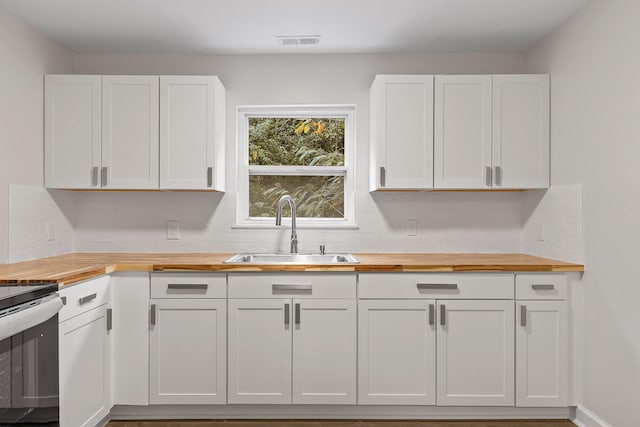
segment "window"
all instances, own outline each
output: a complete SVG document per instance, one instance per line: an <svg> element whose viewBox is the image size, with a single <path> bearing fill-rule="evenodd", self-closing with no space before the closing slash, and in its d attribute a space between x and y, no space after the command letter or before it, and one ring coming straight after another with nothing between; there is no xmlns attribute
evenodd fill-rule
<svg viewBox="0 0 640 427"><path fill-rule="evenodd" d="M289 194L296 201L298 224L302 227L332 227L353 226L354 184L354 145L355 108L351 106L260 106L256 107L240 107L238 111L238 226L274 226L277 202L282 195ZM288 203L285 217L289 216Z"/></svg>

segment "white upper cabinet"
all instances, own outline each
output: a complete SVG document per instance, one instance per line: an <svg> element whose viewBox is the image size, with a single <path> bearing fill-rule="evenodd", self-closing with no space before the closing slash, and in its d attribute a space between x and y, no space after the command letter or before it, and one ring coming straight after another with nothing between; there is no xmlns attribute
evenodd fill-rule
<svg viewBox="0 0 640 427"><path fill-rule="evenodd" d="M101 185L107 189L158 189L159 143L158 137L159 127L159 78L155 76L102 76L102 156Z"/></svg>
<svg viewBox="0 0 640 427"><path fill-rule="evenodd" d="M160 81L160 189L195 189L224 191L225 88L216 76L161 76Z"/></svg>
<svg viewBox="0 0 640 427"><path fill-rule="evenodd" d="M492 156L495 173L494 186L503 189L516 189L545 188L549 187L549 137L550 84L548 75L494 75L493 80L493 149Z"/></svg>
<svg viewBox="0 0 640 427"><path fill-rule="evenodd" d="M491 188L490 176L491 170L491 131L492 79L490 75L480 76L435 76L434 164L434 188L462 189Z"/></svg>
<svg viewBox="0 0 640 427"><path fill-rule="evenodd" d="M85 75L46 75L45 83L45 186L49 188L95 188L99 187L98 176L101 158L101 76Z"/></svg>
<svg viewBox="0 0 640 427"><path fill-rule="evenodd" d="M45 188L112 190L201 190L224 191L225 88L216 76L115 76L47 75L45 79Z"/></svg>
<svg viewBox="0 0 640 427"><path fill-rule="evenodd" d="M433 75L380 75L375 78L370 90L370 112L371 166L370 187L371 191L380 190L424 189L433 188Z"/></svg>

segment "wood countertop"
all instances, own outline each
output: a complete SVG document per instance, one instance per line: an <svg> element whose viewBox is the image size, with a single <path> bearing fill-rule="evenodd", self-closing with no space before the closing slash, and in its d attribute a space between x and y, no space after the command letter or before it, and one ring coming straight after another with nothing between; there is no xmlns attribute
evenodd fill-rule
<svg viewBox="0 0 640 427"><path fill-rule="evenodd" d="M222 261L235 254L229 253L74 253L11 264L0 264L0 283L29 283L51 281L64 285L118 271L212 271L235 272L298 272L302 271L367 272L560 272L584 272L584 265L570 263L523 254L491 254L487 253L465 254L448 253L444 254L430 253L355 253L354 255L361 263L346 265L271 265L263 264L257 265L223 264Z"/></svg>

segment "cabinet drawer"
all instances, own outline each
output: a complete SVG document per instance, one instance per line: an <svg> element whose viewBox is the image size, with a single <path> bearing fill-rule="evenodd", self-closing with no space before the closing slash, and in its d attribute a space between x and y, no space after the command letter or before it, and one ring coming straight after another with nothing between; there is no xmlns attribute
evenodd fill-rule
<svg viewBox="0 0 640 427"><path fill-rule="evenodd" d="M567 297L567 277L563 274L516 274L516 299L541 300L565 300Z"/></svg>
<svg viewBox="0 0 640 427"><path fill-rule="evenodd" d="M287 296L301 298L356 298L356 273L277 273L273 274L267 273L233 273L228 275L229 291L229 298L282 298Z"/></svg>
<svg viewBox="0 0 640 427"><path fill-rule="evenodd" d="M422 299L514 299L514 274L484 274L418 273L365 273L359 275L359 298L411 299L415 298Z"/></svg>
<svg viewBox="0 0 640 427"><path fill-rule="evenodd" d="M59 295L67 300L59 313L59 322L62 322L73 317L105 304L109 302L109 284L110 278L108 275L78 283L59 290Z"/></svg>
<svg viewBox="0 0 640 427"><path fill-rule="evenodd" d="M211 273L151 273L151 298L226 298L226 275L222 273L215 274Z"/></svg>

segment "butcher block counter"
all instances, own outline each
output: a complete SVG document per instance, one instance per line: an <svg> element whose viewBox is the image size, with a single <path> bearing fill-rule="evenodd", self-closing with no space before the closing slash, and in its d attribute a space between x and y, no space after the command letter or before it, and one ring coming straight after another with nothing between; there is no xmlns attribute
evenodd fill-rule
<svg viewBox="0 0 640 427"><path fill-rule="evenodd" d="M235 264L224 264L223 261L234 254L230 253L73 253L69 254L10 264L0 265L0 283L15 282L23 283L53 281L63 285L118 271L224 271L228 272L301 271L410 272L584 272L584 265L570 263L523 254L453 253L355 253L358 264L341 265Z"/></svg>

